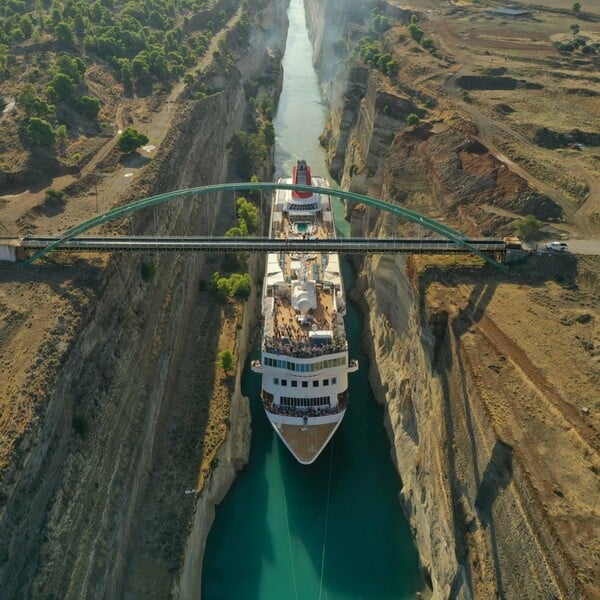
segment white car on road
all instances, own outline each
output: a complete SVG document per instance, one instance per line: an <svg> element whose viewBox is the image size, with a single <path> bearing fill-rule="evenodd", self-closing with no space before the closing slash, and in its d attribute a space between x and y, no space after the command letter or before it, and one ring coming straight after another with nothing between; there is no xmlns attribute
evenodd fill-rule
<svg viewBox="0 0 600 600"><path fill-rule="evenodd" d="M564 252L568 251L568 247L567 243L558 241L553 241L546 244L546 249L551 251L558 252Z"/></svg>

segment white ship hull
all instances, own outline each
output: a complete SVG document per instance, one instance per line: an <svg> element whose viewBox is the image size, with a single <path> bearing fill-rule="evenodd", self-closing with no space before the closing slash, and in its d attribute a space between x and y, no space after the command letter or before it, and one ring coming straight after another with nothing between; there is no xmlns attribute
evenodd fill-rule
<svg viewBox="0 0 600 600"><path fill-rule="evenodd" d="M265 319L261 359L252 364L253 370L262 374L262 399L266 414L276 433L298 461L304 465L314 462L333 436L344 417L347 405L348 374L358 369L357 361L349 361L343 317L345 313L345 301L338 255L315 252L291 255L273 253L268 255L263 292L263 314ZM315 193L278 191L273 198L270 227L271 237L316 239L335 236L331 199ZM282 178L280 182L328 187L328 181L311 177L310 169L303 161L299 161L292 178Z"/></svg>

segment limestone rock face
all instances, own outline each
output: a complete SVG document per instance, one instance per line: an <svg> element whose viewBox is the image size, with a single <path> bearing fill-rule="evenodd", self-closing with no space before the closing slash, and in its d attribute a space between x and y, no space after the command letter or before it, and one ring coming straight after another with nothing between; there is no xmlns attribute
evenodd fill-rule
<svg viewBox="0 0 600 600"><path fill-rule="evenodd" d="M36 364L48 369L49 390L34 428L23 438L18 464L2 476L0 523L0 588L2 597L62 598L127 596L125 588L135 542L137 518L148 508L153 461L168 436L178 443L188 428L173 429L165 416L178 411L173 394L183 359L187 355L192 315L200 318L199 331L206 331L204 354L197 357L196 369L214 370L211 344L220 324L212 319L213 307L198 305L199 282L210 276L211 268L203 256L164 254L152 257L122 256L110 258L100 282L90 287L92 299L83 303L73 294L69 311L56 317L56 332L68 331L69 338L50 338ZM244 84L259 77L281 86L281 73L274 56L284 50L287 2L276 0L265 5L261 26L250 32L250 48L239 48L235 30L222 42L235 59L235 67L221 82L215 75L215 94L195 99L182 97L166 111L173 115L168 132L152 161L132 186L131 195L138 198L230 179L228 143L235 132L244 128L248 106ZM146 564L147 585L161 598L185 589L185 597L199 597L202 553L216 503L222 499L236 472L247 460L250 430L248 402L240 395L239 380L231 408L229 436L220 451L217 469L194 512L193 498L183 497L183 489L194 482L174 459L171 486L177 497L168 519L171 533L168 544L161 540L147 552L156 562ZM134 216L125 227L138 236L159 226L162 235L208 235L225 230L231 198L216 197L213 202L174 202ZM244 363L255 306L250 303L238 341L240 364ZM143 260L155 261L155 276L150 283L139 276ZM186 551L185 541L192 527L192 537ZM201 415L190 416L192 428ZM269 178L270 167L260 177ZM170 543L174 550L165 559ZM197 438L189 443L197 449Z"/></svg>
<svg viewBox="0 0 600 600"><path fill-rule="evenodd" d="M424 577L436 598L584 598L582 583L574 576L576 569L564 552L524 464L535 464L535 455L524 460L516 438L479 394L485 393L485 372L472 366L472 323L455 302L443 295L453 293L444 288L434 303L426 294L436 275L428 276L426 268L412 259L385 257L364 258L354 296L366 313L364 343L371 360L369 374L374 393L385 409L385 425L392 444L392 456L403 484L399 502L409 521L417 545ZM329 20L340 4L335 0L307 0L308 20L318 65L328 65L320 74L332 112L322 141L328 150L330 169L345 189L385 198L479 235L498 225L502 218L485 216L480 206L486 201L502 210L535 211L544 219L560 218L560 209L551 199L536 193L525 181L504 166L477 138L472 124L459 120L422 123L408 128L405 120L412 111L419 115L420 99L433 106L435 100L411 81L383 82L377 71L336 58L330 31L335 31L338 39L350 39L350 19ZM353 236L396 235L405 225L389 215L382 216L367 206L347 206ZM420 228L408 234L422 235Z"/></svg>

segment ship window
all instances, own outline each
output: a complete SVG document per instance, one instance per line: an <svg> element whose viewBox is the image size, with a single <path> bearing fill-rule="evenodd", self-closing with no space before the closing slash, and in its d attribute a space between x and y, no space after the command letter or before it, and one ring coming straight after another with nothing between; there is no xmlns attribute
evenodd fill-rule
<svg viewBox="0 0 600 600"><path fill-rule="evenodd" d="M317 387L319 386L319 382L318 380L314 380L313 383L313 387Z"/></svg>
<svg viewBox="0 0 600 600"><path fill-rule="evenodd" d="M332 386L333 385L337 384L337 378L335 377L331 379Z"/></svg>
<svg viewBox="0 0 600 600"><path fill-rule="evenodd" d="M281 385L285 387L287 386L287 379L281 379Z"/></svg>
<svg viewBox="0 0 600 600"><path fill-rule="evenodd" d="M323 385L326 386L330 385L329 384L329 379L324 379L323 381Z"/></svg>
<svg viewBox="0 0 600 600"><path fill-rule="evenodd" d="M273 383L274 381L274 385L278 385L279 383L279 378L274 378Z"/></svg>
<svg viewBox="0 0 600 600"><path fill-rule="evenodd" d="M291 387L298 387L298 382L296 380L292 380L291 383Z"/></svg>
<svg viewBox="0 0 600 600"><path fill-rule="evenodd" d="M308 381L302 381L302 386L303 388L307 388L308 386Z"/></svg>

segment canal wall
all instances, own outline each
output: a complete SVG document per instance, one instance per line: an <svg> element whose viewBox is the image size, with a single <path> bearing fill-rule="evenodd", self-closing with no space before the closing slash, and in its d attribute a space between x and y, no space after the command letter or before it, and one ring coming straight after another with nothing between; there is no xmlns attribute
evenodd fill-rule
<svg viewBox="0 0 600 600"><path fill-rule="evenodd" d="M432 598L513 597L570 597L566 589L575 589L567 569L553 563L551 535L539 514L526 473L513 458L513 449L496 433L484 403L479 401L474 380L462 348L460 327L441 306L429 305L426 296L429 282L416 261L400 257L371 257L357 264L360 272L353 295L365 314L364 346L371 360L369 377L375 395L385 410L385 425L392 446L391 453L402 482L399 503L409 522L417 545L424 579L432 590ZM429 126L407 129L407 114L425 115L420 91L409 81L401 81L394 90L378 72L350 60L351 43L360 37L355 28L364 14L341 15L339 0L305 0L316 66L321 66L321 84L330 105L330 119L322 137L331 171L345 189L398 201L416 210L445 211L439 200L442 188L448 189L448 163L439 159L442 146L413 148L410 141L429 139ZM353 236L383 236L403 225L393 218L364 207L347 206L346 215L352 225ZM343 58L334 40L346 40L347 55ZM397 19L406 20L407 15L399 12ZM448 131L448 138L463 134Z"/></svg>
<svg viewBox="0 0 600 600"><path fill-rule="evenodd" d="M199 580L189 576L191 546L203 546L209 519L208 514L246 458L249 423L247 402L241 398L238 379L232 407L230 432L207 493L199 497L197 506L184 495L179 464L173 462L173 478L162 482L171 513L150 504L149 486L154 483L153 463L162 443L173 444L175 458L199 465L197 440L188 455L178 445L181 435L170 429L169 417L177 410L190 410L189 426L200 436L193 410L193 391L181 398L172 393L190 373L181 373L178 366L198 341L190 339L191 317L214 314L211 304L198 308L198 287L216 267L201 256L165 254L158 256L115 256L110 259L91 305L80 306L76 317L57 316L55 333L66 338L48 342L31 362L48 367L46 396L35 427L21 439L17 461L2 478L0 589L5 597L111 597L157 595L166 597L181 588L181 597L199 596ZM204 98L184 97L178 103L174 124L153 160L134 185L128 199L230 179L228 143L235 131L244 129L249 107L243 84L252 79L282 80L277 58L267 48L283 50L286 28L285 1L264 3L260 13L253 16L248 45L240 45L237 30L233 28L222 47L232 58L234 65L225 76L218 69L207 75L212 94ZM207 208L199 203L173 203L133 217L124 229L140 233L160 222L160 233L210 234L224 231L232 219L231 197L218 197ZM164 516L149 526L169 534L142 554L133 551L141 517L153 513ZM206 370L207 382L217 366L207 362L218 339L218 323L209 322L197 368ZM241 365L247 349L248 334L255 307L250 301L238 344ZM141 574L137 581L128 580L128 572ZM151 264L152 277L142 276ZM185 541L191 529L192 535L185 551ZM73 311L79 308L73 297Z"/></svg>

